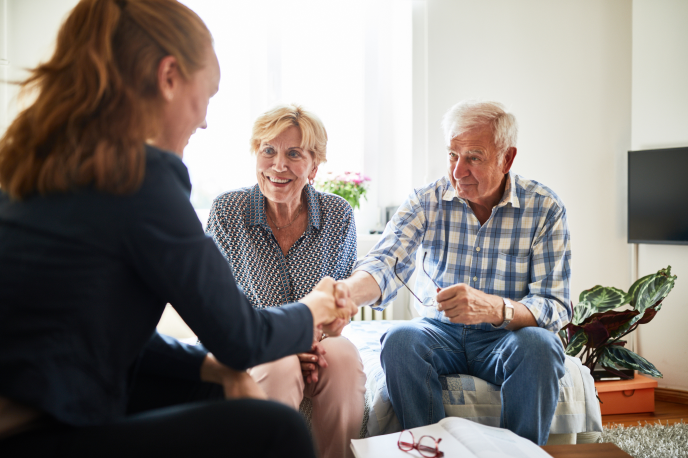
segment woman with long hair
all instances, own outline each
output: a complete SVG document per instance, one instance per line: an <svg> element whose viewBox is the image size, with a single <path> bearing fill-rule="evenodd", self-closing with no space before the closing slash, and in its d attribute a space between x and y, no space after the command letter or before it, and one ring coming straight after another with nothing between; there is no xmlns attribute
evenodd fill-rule
<svg viewBox="0 0 688 458"><path fill-rule="evenodd" d="M189 201L190 181L181 156L190 136L205 124L208 101L218 89L220 72L210 33L197 15L176 0L81 0L61 26L53 58L34 69L22 86L36 95L33 103L18 115L0 142L0 456L249 456L314 456L311 442L299 413L279 404L257 399L217 400L222 397L260 398L265 396L244 369L310 349L315 332L339 333L342 321L356 311L334 301L334 280L325 278L306 297L278 309L254 310L236 283L230 269L211 238L206 237ZM154 331L166 303L171 303L205 346L187 346Z"/></svg>

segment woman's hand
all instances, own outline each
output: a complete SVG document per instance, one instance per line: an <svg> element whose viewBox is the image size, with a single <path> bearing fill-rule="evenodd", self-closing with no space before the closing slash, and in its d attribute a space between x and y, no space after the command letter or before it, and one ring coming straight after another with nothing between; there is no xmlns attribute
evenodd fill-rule
<svg viewBox="0 0 688 458"><path fill-rule="evenodd" d="M300 300L308 306L313 316L314 327L318 329L322 328L328 335L336 336L340 334L342 329L357 312L357 307L350 301L339 301L335 302L335 280L330 277L324 277L314 288L310 293Z"/></svg>
<svg viewBox="0 0 688 458"><path fill-rule="evenodd" d="M324 368L328 366L327 362L324 357L326 352L320 342L314 342L314 343L310 352L297 354L301 364L302 374L306 383L314 383L318 381L319 375L319 366Z"/></svg>
<svg viewBox="0 0 688 458"><path fill-rule="evenodd" d="M201 365L201 381L216 383L223 386L225 397L227 399L236 399L247 398L267 400L267 396L264 392L247 372L243 371L236 371L222 364L209 352Z"/></svg>
<svg viewBox="0 0 688 458"><path fill-rule="evenodd" d="M225 397L227 399L241 399L246 398L266 400L269 399L263 390L247 372L240 372L229 370L235 373L223 378L223 385Z"/></svg>

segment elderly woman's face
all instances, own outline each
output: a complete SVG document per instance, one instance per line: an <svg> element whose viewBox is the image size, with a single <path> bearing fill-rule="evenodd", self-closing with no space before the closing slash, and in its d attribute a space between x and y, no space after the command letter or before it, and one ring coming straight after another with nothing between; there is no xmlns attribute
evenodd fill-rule
<svg viewBox="0 0 688 458"><path fill-rule="evenodd" d="M256 165L258 184L263 194L271 201L278 203L285 203L296 202L300 197L302 189L310 179L314 179L317 170L311 153L301 147L302 136L300 130L297 126L290 126L274 139L262 142L257 153L257 161Z"/></svg>

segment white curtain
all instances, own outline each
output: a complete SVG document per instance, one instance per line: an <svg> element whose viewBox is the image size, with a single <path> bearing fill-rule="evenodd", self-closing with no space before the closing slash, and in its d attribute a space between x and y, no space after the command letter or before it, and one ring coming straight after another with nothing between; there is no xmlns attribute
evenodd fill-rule
<svg viewBox="0 0 688 458"><path fill-rule="evenodd" d="M256 117L278 103L297 103L321 117L328 133L328 161L319 171L362 171L373 178L368 198L357 215L359 232L366 231L377 223L380 207L400 202L407 191L403 184L396 194L399 183L410 182L411 106L411 0L182 0L206 22L213 35L222 74L219 93L210 101L207 119L209 129L195 133L185 152L184 160L189 168L193 185L192 202L198 210L208 209L213 199L221 192L256 183L255 158L249 152L250 129Z"/></svg>

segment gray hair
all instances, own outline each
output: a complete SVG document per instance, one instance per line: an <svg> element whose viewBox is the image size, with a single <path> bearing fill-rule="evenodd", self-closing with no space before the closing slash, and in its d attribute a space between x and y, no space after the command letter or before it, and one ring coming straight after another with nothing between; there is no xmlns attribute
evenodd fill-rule
<svg viewBox="0 0 688 458"><path fill-rule="evenodd" d="M450 144L453 138L469 130L482 127L490 127L492 131L494 144L499 155L503 155L509 147L516 147L518 128L514 115L506 111L505 107L500 102L468 100L455 104L444 116L442 120L442 126L444 131L446 144Z"/></svg>

